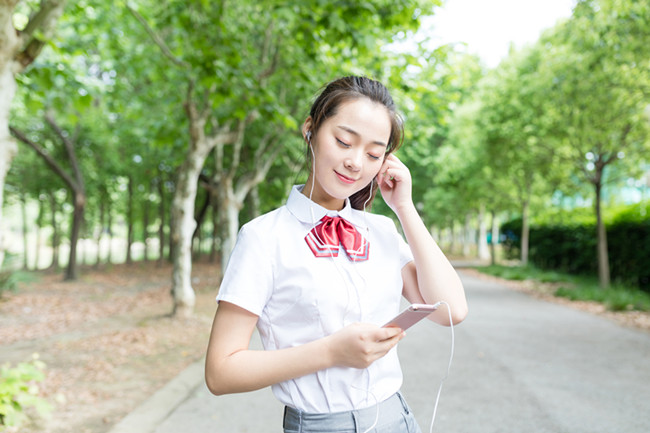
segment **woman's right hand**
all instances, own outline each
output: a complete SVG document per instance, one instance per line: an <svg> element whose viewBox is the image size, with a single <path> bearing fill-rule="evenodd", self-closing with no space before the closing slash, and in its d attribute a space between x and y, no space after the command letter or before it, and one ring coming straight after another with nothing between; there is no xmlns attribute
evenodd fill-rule
<svg viewBox="0 0 650 433"><path fill-rule="evenodd" d="M367 323L355 323L345 327L328 337L327 336L329 352L332 357L332 364L336 366L358 368L366 368L378 359L386 355L406 334L399 328L391 327L383 328Z"/></svg>

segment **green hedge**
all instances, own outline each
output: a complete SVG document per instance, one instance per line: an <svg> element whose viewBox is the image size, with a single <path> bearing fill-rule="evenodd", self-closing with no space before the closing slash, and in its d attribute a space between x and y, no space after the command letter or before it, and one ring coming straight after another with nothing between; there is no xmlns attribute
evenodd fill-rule
<svg viewBox="0 0 650 433"><path fill-rule="evenodd" d="M571 225L530 225L529 261L537 267L584 275L597 275L597 233L595 224ZM611 277L614 281L637 286L643 290L650 292L650 219L631 221L620 218L607 226L607 235ZM508 222L502 226L502 233L508 234L504 246L508 257L520 257L520 237L522 223L520 219Z"/></svg>

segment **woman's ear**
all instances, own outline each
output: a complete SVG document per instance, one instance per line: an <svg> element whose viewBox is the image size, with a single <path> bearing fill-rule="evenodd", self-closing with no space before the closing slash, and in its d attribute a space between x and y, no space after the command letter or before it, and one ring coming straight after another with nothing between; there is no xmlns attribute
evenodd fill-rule
<svg viewBox="0 0 650 433"><path fill-rule="evenodd" d="M310 144L311 144L311 140L312 132L311 130L312 126L312 120L310 116L304 121L304 122L302 126L302 131L304 139Z"/></svg>

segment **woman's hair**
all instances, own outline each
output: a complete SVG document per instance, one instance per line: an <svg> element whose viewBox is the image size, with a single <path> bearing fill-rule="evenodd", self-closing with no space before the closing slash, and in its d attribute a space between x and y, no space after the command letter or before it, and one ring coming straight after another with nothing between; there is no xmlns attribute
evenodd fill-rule
<svg viewBox="0 0 650 433"><path fill-rule="evenodd" d="M310 131L312 136L316 135L323 122L337 113L338 107L347 102L365 97L376 103L383 105L387 110L391 123L391 132L386 151L386 155L395 151L402 145L404 132L402 119L397 112L395 104L386 87L378 81L366 77L352 76L346 76L328 83L314 102L310 110L311 124ZM363 210L364 204L370 207L377 191L377 181L372 179L372 195L369 199L370 183L349 198L351 205L354 209ZM307 149L308 158L312 156L308 148Z"/></svg>

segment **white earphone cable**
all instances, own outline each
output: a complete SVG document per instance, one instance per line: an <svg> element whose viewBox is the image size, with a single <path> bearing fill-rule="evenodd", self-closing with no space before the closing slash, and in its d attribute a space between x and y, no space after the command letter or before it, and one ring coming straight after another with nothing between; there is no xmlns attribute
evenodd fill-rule
<svg viewBox="0 0 650 433"><path fill-rule="evenodd" d="M309 199L311 204L312 202L313 204L312 197L315 186L315 163L316 165L315 158L315 153L312 146L311 141L311 132L307 132L307 138L309 146L312 156L312 183L309 195ZM316 224L313 208L310 204L310 209L312 221L312 226L315 226Z"/></svg>
<svg viewBox="0 0 650 433"><path fill-rule="evenodd" d="M455 344L454 326L453 323L449 304L445 301L439 301L439 303L446 305L449 317L450 328L451 332L451 344L449 362L447 368L446 374L441 380L438 390L433 413L430 426L429 432L432 433L440 397L443 385L446 379L448 378L454 354Z"/></svg>

